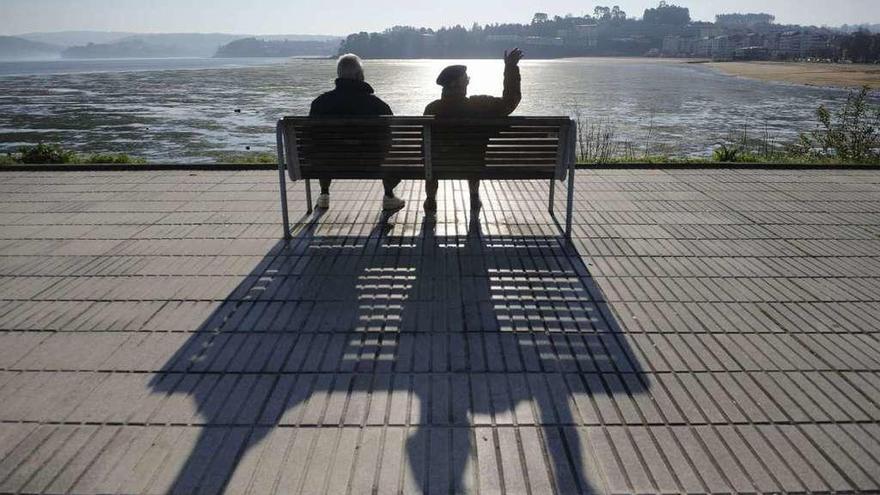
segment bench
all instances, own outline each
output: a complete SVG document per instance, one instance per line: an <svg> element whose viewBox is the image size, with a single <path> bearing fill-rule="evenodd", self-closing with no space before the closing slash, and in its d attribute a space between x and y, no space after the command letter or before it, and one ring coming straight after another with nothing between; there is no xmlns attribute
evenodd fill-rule
<svg viewBox="0 0 880 495"><path fill-rule="evenodd" d="M287 200L286 175L293 181L304 180L309 214L313 211L311 179L373 179L396 178L407 180L446 179L517 180L550 180L549 212L567 239L571 240L577 129L575 122L566 117L512 117L493 119L440 119L433 117L357 117L345 118L285 117L277 123L277 144L280 188L285 239L291 239ZM568 184L565 225L564 229L556 219L554 206L556 182L567 180Z"/></svg>

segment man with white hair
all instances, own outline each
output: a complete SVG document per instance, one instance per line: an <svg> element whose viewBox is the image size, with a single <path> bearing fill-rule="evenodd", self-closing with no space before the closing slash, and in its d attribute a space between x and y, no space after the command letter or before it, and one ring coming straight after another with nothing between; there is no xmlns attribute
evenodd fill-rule
<svg viewBox="0 0 880 495"><path fill-rule="evenodd" d="M364 81L364 72L361 59L353 54L345 54L338 59L337 70L336 89L323 94L312 102L310 116L336 117L359 116L388 116L393 115L391 108L383 101L374 95L374 89ZM405 202L394 195L394 189L401 181L397 179L385 179L383 182L385 195L383 201L383 209L387 211L395 211L403 208ZM317 207L324 209L329 208L331 179L320 179L321 193L317 202ZM382 146L381 142L376 146Z"/></svg>

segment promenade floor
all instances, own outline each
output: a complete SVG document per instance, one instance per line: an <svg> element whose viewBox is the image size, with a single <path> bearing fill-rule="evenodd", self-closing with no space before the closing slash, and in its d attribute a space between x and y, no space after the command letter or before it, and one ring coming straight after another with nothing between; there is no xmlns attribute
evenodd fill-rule
<svg viewBox="0 0 880 495"><path fill-rule="evenodd" d="M468 211L466 183L442 183L437 221L427 222L420 210L423 184L405 181L398 190L410 205L389 219L380 215L381 185L377 182L337 182L330 211L306 217L302 183L289 187L295 239L282 241L276 172L0 172L0 492L5 493L525 493L803 493L880 491L880 171L595 170L578 172L573 245L565 245L546 207L547 182L492 182L484 184L484 209L476 216Z"/></svg>

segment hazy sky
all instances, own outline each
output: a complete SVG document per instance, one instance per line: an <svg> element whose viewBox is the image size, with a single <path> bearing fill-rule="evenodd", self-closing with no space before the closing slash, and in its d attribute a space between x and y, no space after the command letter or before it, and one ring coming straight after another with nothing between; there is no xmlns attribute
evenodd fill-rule
<svg viewBox="0 0 880 495"><path fill-rule="evenodd" d="M19 34L36 31L83 30L103 30L145 32L217 32L263 34L345 34L361 30L374 31L400 24L433 27L445 25L500 22L528 22L536 10L558 15L591 13L594 5L620 5L628 14L640 17L646 7L656 5L659 1L619 0L615 2L589 2L569 0L453 0L434 1L392 0L329 1L303 0L0 0L0 34ZM880 0L679 0L669 2L689 7L694 18L711 21L718 12L767 12L777 16L778 22L802 24L829 25L864 23L880 23Z"/></svg>

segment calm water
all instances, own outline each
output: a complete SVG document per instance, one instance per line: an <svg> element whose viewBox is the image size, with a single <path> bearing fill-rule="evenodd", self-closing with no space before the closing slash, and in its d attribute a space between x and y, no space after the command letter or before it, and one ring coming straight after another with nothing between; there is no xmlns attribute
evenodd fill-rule
<svg viewBox="0 0 880 495"><path fill-rule="evenodd" d="M86 152L124 152L154 160L210 161L225 154L252 151L274 151L274 123L282 115L307 114L312 98L331 87L335 72L333 60L236 60L152 60L144 61L24 62L0 64L0 151L10 151L27 143L56 142ZM618 139L632 141L637 148L668 149L679 154L705 154L729 134L748 126L756 136L766 127L775 139L788 140L814 127L814 109L821 103L839 105L846 96L845 91L759 82L725 76L699 65L639 59L574 59L523 62L523 101L517 115L581 115L591 121L613 122ZM419 60L415 61L367 61L367 79L399 115L417 115L440 91L433 81L440 69L454 61ZM472 94L501 94L501 61L468 61Z"/></svg>

